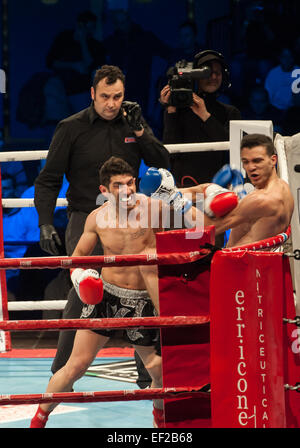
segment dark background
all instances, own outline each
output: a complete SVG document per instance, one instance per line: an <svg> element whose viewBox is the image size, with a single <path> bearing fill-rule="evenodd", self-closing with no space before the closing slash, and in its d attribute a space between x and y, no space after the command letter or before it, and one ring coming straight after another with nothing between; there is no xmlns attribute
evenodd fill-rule
<svg viewBox="0 0 300 448"><path fill-rule="evenodd" d="M112 24L110 19L109 8L106 0L77 1L71 0L1 0L0 15L2 19L0 38L0 67L5 70L7 77L7 94L1 95L0 126L5 138L4 146L9 149L40 148L47 148L49 138L41 128L30 129L24 124L16 121L16 111L20 90L33 74L47 70L46 63L46 55L54 38L60 31L73 27L78 13L88 9L98 14L98 35L100 40L104 39L112 33ZM216 0L212 2L196 0L129 0L128 5L130 17L144 29L152 31L163 42L171 47L176 48L179 44L178 30L181 23L188 19L194 20L197 25L197 39L199 43L199 50L209 48L220 51L224 54L229 64L245 50L243 32L244 22L247 18L248 10L250 6L263 5L267 18L267 23L271 21L274 33L278 36L274 41L273 53L271 57L275 67L278 43L282 38L291 40L288 45L292 45L297 35L297 24L300 10L298 1L266 1L260 2L224 0ZM152 63L152 78L149 87L150 93L149 108L144 113L160 138L160 114L157 103L158 93L158 78L166 70L166 62L154 55ZM234 86L227 100L239 106L246 102L247 92L235 90ZM256 36L261 40L257 47L258 53L265 44L263 36ZM140 72L139 60L136 60L136 71Z"/></svg>

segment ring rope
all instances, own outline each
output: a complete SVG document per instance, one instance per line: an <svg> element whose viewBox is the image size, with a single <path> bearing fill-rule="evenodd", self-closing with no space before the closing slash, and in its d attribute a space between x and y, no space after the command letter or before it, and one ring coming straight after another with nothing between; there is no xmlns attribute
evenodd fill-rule
<svg viewBox="0 0 300 448"><path fill-rule="evenodd" d="M230 141L223 141L221 142L192 143L184 144L169 144L164 146L168 151L170 153L193 152L225 150L229 150L230 146ZM35 160L39 160L46 159L48 154L48 150L36 150L31 151L22 150L18 151L9 151L0 153L0 162L24 161Z"/></svg>
<svg viewBox="0 0 300 448"><path fill-rule="evenodd" d="M2 199L2 207L5 208L15 208L30 207L34 208L35 206L34 202L34 198L6 198ZM57 198L56 202L56 206L61 207L67 206L68 202L66 198Z"/></svg>
<svg viewBox="0 0 300 448"><path fill-rule="evenodd" d="M116 329L139 328L162 328L182 326L204 325L210 323L210 318L207 314L200 316L170 316L162 317L158 316L142 317L120 318L68 319L60 319L24 320L8 320L0 321L0 330L7 331L30 331L35 330L37 331L73 329Z"/></svg>
<svg viewBox="0 0 300 448"><path fill-rule="evenodd" d="M43 268L55 269L59 268L68 269L71 267L80 267L84 268L106 266L123 266L146 265L166 265L190 263L201 259L211 253L211 249L202 249L198 251L164 254L135 254L107 256L94 256L72 257L63 256L61 257L45 257L23 258L14 258L0 259L0 269L32 269Z"/></svg>
<svg viewBox="0 0 300 448"><path fill-rule="evenodd" d="M93 267L114 266L153 265L163 265L182 264L194 262L210 254L212 250L203 248L199 251L187 252L175 252L171 254L135 254L108 256L60 257L13 258L5 259L0 259L0 269L28 269L47 268L52 269L61 268L68 269L71 267L79 267L86 268ZM235 247L221 249L227 252L246 250L259 250L279 246L286 242L291 233L290 225L286 231L275 236L253 243Z"/></svg>
<svg viewBox="0 0 300 448"><path fill-rule="evenodd" d="M66 300L51 300L47 301L24 301L8 302L8 311L44 310L63 310L66 304ZM226 248L221 250L232 252L246 250L258 250L266 248L274 247L278 245L282 245L289 237L291 232L289 227L286 233L282 233L274 237L251 244L232 248ZM31 259L27 258L21 259L0 259L0 269L17 269L20 267L24 269L36 268L40 268L42 267L35 264L40 262L38 258ZM51 259L51 266L44 266L51 268L61 267L68 268L70 264L66 265L66 263L73 263L73 259L77 259L82 257L71 257L71 261L66 257L56 258L58 257L43 257L42 260L47 260ZM153 260L147 260L147 264L155 264L155 260L157 260L157 264L164 264L165 257L169 258L167 264L175 264L179 263L178 258L173 262L170 258L170 254L163 254L159 256L152 254ZM190 258L200 254L195 255L195 252L191 253L181 253L181 261L183 255L184 261L181 262L190 262L195 260ZM100 258L104 263L104 256L94 257L91 263L83 267L99 266L98 258ZM137 261L143 265L145 261L145 256L139 257ZM113 266L111 258L108 261L106 258L106 263ZM88 258L90 263L90 257L89 257L84 257L84 261L86 262ZM60 260L61 265L55 266L57 261ZM117 256L122 258L118 260L123 263L123 256ZM172 254L177 257L178 253ZM186 260L186 256L191 259ZM127 259L132 256L128 255ZM84 265L80 264L81 268ZM53 267L53 261L55 264ZM11 265L13 262L13 268Z"/></svg>
<svg viewBox="0 0 300 448"><path fill-rule="evenodd" d="M148 400L168 398L178 398L199 397L207 399L210 399L210 394L200 390L207 384L205 384L200 387L177 387L165 388L139 389L115 391L96 391L78 392L50 393L38 394L0 395L0 405L38 404L38 403L61 402L103 402L126 401Z"/></svg>
<svg viewBox="0 0 300 448"><path fill-rule="evenodd" d="M17 301L8 303L8 311L44 310L63 310L67 302L64 300L51 300L49 301L25 301L21 302ZM246 245L232 248L226 248L221 250L232 252L246 250L258 250L282 245L289 238L291 231L290 226L286 232L270 238ZM41 268L41 266L36 266L36 263L40 260L37 258L32 259L26 258L21 259L0 259L0 269L17 269L20 267L24 269L37 268ZM168 260L168 264L179 264L177 257L179 254L173 253L176 258L176 262L170 259L170 254L162 254L158 256L155 254L151 255L152 260L147 259L147 264L155 264L155 260L157 260L157 264L164 264L165 258L166 256ZM71 257L71 261L66 257L57 258L55 257L50 257L52 263L56 263L60 259L60 267L68 268L70 264L66 265L66 263L71 263L74 265L72 259L77 259L81 257ZM180 262L188 262L196 261L193 258L201 253L200 252L195 255L195 252L181 253L180 258L185 260ZM100 266L98 261L99 257L104 263L104 256L93 257L92 264L87 267L96 266ZM145 254L141 258L140 255L138 260L140 264L144 264L145 260ZM108 261L106 256L105 257L106 262L113 266L111 256ZM43 257L42 260L49 260L49 257ZM127 255L126 259L130 258L135 256ZM53 264L48 268L57 268ZM91 257L84 257L85 263L87 259ZM124 262L123 257L125 256L117 256L122 257L121 262ZM11 267L12 260L15 266ZM94 258L96 258L96 262L94 264ZM34 265L32 264L32 260L34 260ZM190 258L187 261L186 257ZM15 263L20 263L16 265Z"/></svg>
<svg viewBox="0 0 300 448"><path fill-rule="evenodd" d="M291 232L291 230L290 226L289 226L286 232L281 233L273 237L272 237L252 243L235 247L221 249L224 251L229 252L233 252L245 250L257 250L269 248L274 247L281 245L287 241L290 236Z"/></svg>
<svg viewBox="0 0 300 448"><path fill-rule="evenodd" d="M19 151L11 151L1 152L0 155L0 162L7 162L22 161L39 160L46 159L48 154L48 150L35 150L31 151L21 150Z"/></svg>
<svg viewBox="0 0 300 448"><path fill-rule="evenodd" d="M44 301L9 301L8 304L8 311L29 311L36 310L34 311L41 310L63 310L67 304L67 300L46 300Z"/></svg>

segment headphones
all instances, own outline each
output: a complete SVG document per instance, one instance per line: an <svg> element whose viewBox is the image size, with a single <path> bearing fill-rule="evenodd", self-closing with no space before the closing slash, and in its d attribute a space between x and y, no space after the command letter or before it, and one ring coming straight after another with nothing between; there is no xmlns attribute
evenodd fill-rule
<svg viewBox="0 0 300 448"><path fill-rule="evenodd" d="M225 61L224 56L220 53L216 51L212 50L205 50L198 53L194 56L193 67L194 69L199 67L207 63L212 61L216 61L220 63L222 67L223 77L222 81L221 90L229 89L231 86L229 69L227 64Z"/></svg>

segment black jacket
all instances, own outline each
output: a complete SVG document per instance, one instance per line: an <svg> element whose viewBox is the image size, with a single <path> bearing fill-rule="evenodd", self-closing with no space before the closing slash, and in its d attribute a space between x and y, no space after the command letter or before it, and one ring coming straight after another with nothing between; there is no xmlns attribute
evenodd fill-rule
<svg viewBox="0 0 300 448"><path fill-rule="evenodd" d="M168 113L166 109L164 116L164 125L163 140L164 144L193 143L229 141L229 124L230 120L237 120L241 119L241 115L238 109L231 105L225 104L217 100L215 95L207 95L204 99L208 111L212 114L205 123L189 108L177 109L176 113ZM173 154L171 156L171 170L179 186L184 176L192 176L199 183L210 182L214 174L225 164L229 162L229 156L228 151L204 151L206 152ZM193 184L187 180L184 184L186 186Z"/></svg>
<svg viewBox="0 0 300 448"><path fill-rule="evenodd" d="M127 161L133 168L137 178L141 161L143 158L146 165L151 166L169 168L169 154L160 141L156 139L146 122L144 120L144 134L140 137L136 137L129 127L124 117L120 113L114 120L108 121L103 119L96 113L92 103L90 107L61 121L57 127L50 145L46 163L35 182L35 196L34 201L39 217L39 225L46 224L52 224L56 200L65 174L69 184L67 193L68 211L76 210L89 213L96 208L96 199L99 194L99 167L112 156L120 157Z"/></svg>

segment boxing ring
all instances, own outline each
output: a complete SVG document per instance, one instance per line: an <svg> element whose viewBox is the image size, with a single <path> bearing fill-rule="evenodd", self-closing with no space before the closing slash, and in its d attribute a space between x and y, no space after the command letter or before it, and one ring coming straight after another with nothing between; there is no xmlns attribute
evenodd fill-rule
<svg viewBox="0 0 300 448"><path fill-rule="evenodd" d="M0 405L57 402L123 401L164 399L164 428L189 428L212 427L235 428L287 428L300 426L299 363L299 319L296 312L298 301L295 277L291 273L297 271L297 237L292 220L291 227L286 232L263 241L237 248L219 250L214 247L214 227L206 228L201 238L189 238L194 230L177 230L157 234L157 254L141 255L82 257L53 257L10 259L4 258L3 238L1 244L0 275L1 283L2 317L0 324L2 351L11 350L9 331L46 330L92 328L124 329L129 328L159 328L161 335L163 378L163 387L159 389L95 392L75 392L51 394L0 395ZM159 277L160 316L147 318L90 319L17 321L10 321L6 292L5 269L68 269L77 267L130 266L142 264L158 265ZM283 176L289 175L289 161L283 169L284 157L279 164ZM293 242L294 252L284 250L290 237ZM2 201L3 206L15 206L7 199ZM34 151L36 158L42 158L47 154L40 154ZM221 142L219 148L223 148L231 142ZM27 200L25 206L33 206L33 201ZM0 161L4 161L6 156L2 152ZM23 157L19 151L15 157ZM24 158L34 156L25 153Z"/></svg>

